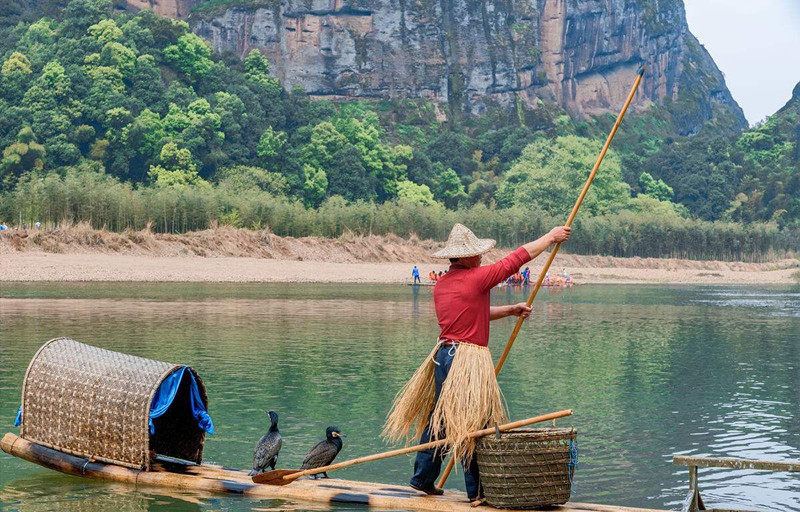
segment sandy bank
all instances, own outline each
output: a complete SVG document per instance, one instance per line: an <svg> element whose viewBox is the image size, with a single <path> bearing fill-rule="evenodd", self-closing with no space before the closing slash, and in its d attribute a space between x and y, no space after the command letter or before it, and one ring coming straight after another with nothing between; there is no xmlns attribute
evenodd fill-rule
<svg viewBox="0 0 800 512"><path fill-rule="evenodd" d="M148 231L117 233L93 230L85 226L73 226L55 233L37 232L0 232L0 281L112 281L173 282L311 282L400 283L410 281L411 266L418 265L425 277L430 270L444 270L448 265L429 256L440 244L430 240L404 239L393 236L346 236L335 239L279 237L273 234L225 227L183 235L155 234ZM767 263L752 263L643 258L622 258L558 254L553 269L568 268L578 283L713 283L790 284L798 281L800 260L788 259ZM486 259L492 262L509 252L500 248L488 254ZM530 266L535 276L547 258L543 254Z"/></svg>

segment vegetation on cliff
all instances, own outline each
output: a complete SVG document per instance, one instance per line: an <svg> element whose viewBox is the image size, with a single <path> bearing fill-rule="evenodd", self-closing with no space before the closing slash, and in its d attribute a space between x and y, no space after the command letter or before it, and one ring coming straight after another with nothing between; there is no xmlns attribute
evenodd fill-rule
<svg viewBox="0 0 800 512"><path fill-rule="evenodd" d="M202 229L215 222L254 228L268 227L279 235L337 235L346 230L442 237L453 220L460 219L510 245L537 233L566 215L614 118L610 116L575 122L551 104L518 115L499 108L484 116L438 121L435 105L424 101L401 100L336 104L311 100L303 90L285 91L271 74L269 62L256 51L242 61L215 55L205 41L190 32L185 22L162 18L149 11L110 15L110 0L71 0L57 19L44 18L0 28L0 221L17 223L83 221L117 230L152 225L155 230L172 232ZM790 109L732 140L704 132L692 138L677 137L669 117L656 108L627 119L587 200L573 251L622 255L760 259L770 250L798 249L799 242L789 234L800 225L800 179L796 112Z"/></svg>

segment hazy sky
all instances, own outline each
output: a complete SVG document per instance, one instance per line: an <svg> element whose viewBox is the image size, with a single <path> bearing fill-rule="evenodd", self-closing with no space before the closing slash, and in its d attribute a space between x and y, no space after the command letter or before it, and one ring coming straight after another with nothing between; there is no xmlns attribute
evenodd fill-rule
<svg viewBox="0 0 800 512"><path fill-rule="evenodd" d="M690 30L708 50L726 77L726 82L733 96L742 108L748 121L752 124L775 112L790 99L793 88L800 80L800 0L684 0Z"/></svg>

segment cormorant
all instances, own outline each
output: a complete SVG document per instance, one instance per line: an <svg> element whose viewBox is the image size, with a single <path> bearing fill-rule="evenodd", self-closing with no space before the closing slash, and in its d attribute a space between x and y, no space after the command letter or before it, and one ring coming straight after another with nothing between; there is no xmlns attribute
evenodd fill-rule
<svg viewBox="0 0 800 512"><path fill-rule="evenodd" d="M313 469L329 465L335 458L342 448L343 444L341 437L346 437L337 427L331 426L326 429L326 439L320 442L309 450L301 466L301 470ZM323 478L328 478L327 473L323 472ZM318 475L311 475L315 480Z"/></svg>
<svg viewBox="0 0 800 512"><path fill-rule="evenodd" d="M261 437L254 448L253 457L253 468L248 475L253 476L264 472L268 466L275 470L277 459L282 443L282 438L277 426L278 422L278 416L276 412L272 411L268 411L267 413L271 421L271 425L267 433Z"/></svg>

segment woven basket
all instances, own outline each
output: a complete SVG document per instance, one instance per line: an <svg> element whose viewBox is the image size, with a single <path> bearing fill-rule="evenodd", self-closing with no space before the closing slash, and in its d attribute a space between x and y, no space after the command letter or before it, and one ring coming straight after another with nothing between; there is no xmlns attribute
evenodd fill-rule
<svg viewBox="0 0 800 512"><path fill-rule="evenodd" d="M540 507L565 504L570 498L571 490L571 478L574 471L574 465L570 465L570 442L576 440L576 431L571 428L517 430L500 434L499 439L495 434L480 438L476 445L476 450L481 482L483 486L487 503L498 508L529 509Z"/></svg>
<svg viewBox="0 0 800 512"><path fill-rule="evenodd" d="M23 381L21 438L64 452L137 469L149 469L151 452L201 463L205 433L198 425L191 412L188 374L184 374L174 401L166 413L154 420L155 434L151 435L149 429L149 413L154 394L164 379L182 366L119 353L83 344L67 338L58 338L45 343L32 359ZM187 368L194 374L204 405L208 403L204 385L193 369Z"/></svg>

